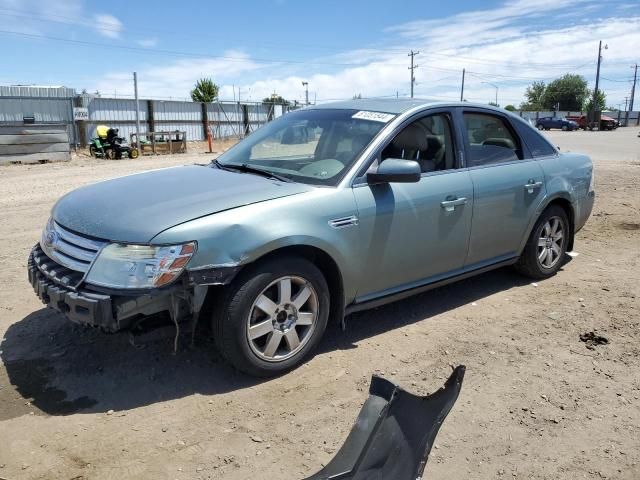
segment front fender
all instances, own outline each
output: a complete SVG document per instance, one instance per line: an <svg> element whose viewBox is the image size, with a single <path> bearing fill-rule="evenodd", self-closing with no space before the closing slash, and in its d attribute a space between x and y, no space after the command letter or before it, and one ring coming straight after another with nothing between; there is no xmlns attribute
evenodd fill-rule
<svg viewBox="0 0 640 480"><path fill-rule="evenodd" d="M288 246L308 246L322 250L335 261L343 278L345 299L349 300L355 295L357 278L361 263L359 232L357 224L344 228L333 228L329 222L341 217L357 216L356 206L351 189L333 189L319 188L307 193L273 200L225 211L190 221L162 232L153 239L154 243L179 243L195 239L198 243L198 250L187 267L189 271L222 267L241 267L253 262L274 251Z"/></svg>

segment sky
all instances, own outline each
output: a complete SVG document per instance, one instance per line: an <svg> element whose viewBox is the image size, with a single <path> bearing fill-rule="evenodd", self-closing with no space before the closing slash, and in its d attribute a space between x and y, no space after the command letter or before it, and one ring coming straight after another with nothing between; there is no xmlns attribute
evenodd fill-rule
<svg viewBox="0 0 640 480"><path fill-rule="evenodd" d="M291 100L304 101L303 81L308 82L310 101L324 102L354 97L408 97L410 90L409 51L417 51L415 97L459 101L462 69L466 69L464 99L488 104L498 94L499 105L522 103L526 86L535 80L549 81L566 73L580 73L594 87L599 39L603 44L600 88L607 94L607 106L621 107L630 93L633 76L632 65L640 61L640 2L636 0L508 0L497 1L367 0L305 2L290 0L180 1L0 0L1 84L63 85L107 96L133 96L132 71L138 72L140 98L187 98L197 78L212 78L220 87L220 98L258 101L275 92ZM635 109L640 108L639 92Z"/></svg>

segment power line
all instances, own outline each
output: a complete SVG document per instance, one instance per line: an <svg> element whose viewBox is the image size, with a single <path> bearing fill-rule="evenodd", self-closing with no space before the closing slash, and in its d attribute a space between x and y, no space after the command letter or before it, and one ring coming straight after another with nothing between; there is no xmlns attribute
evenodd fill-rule
<svg viewBox="0 0 640 480"><path fill-rule="evenodd" d="M179 51L147 48L124 45L118 45L89 41L70 39L38 34L33 34L4 30L0 30L0 34L5 34L37 39L42 39L95 47L102 47L120 49L148 54L153 53L165 55L182 57L219 59L231 61L260 63L271 64L279 64L319 65L336 66L363 67L363 63L341 63L325 62L270 59L251 57L241 57L225 55L214 55L194 53ZM404 65L402 64L385 64L388 65Z"/></svg>
<svg viewBox="0 0 640 480"><path fill-rule="evenodd" d="M442 51L441 53L430 51L426 56L444 57L450 59L454 56L456 60L472 63L518 67L542 67L556 69L576 69L586 65L592 65L592 61L584 65L529 62L517 62L461 56L455 52ZM0 9L0 15L31 19L37 21L52 22L89 28L85 19L81 19L53 14L42 15L36 14L27 14L18 10ZM203 35L188 34L182 31L144 29L136 28L136 32L143 32L159 34L171 33L180 36L202 39ZM101 21L97 23L100 29L117 33L123 30L122 24L118 22ZM308 49L314 50L343 51L341 47L329 47L316 45L312 46L296 43L295 50ZM356 49L364 52L369 51L377 53L386 52L390 54L403 51L401 47L375 48ZM292 45L263 42L254 45L261 47L268 45L279 47L287 47L290 51ZM359 64L342 63L314 62L314 64L325 65L350 66ZM149 48L141 48L147 52L153 50ZM293 60L286 63L299 63Z"/></svg>

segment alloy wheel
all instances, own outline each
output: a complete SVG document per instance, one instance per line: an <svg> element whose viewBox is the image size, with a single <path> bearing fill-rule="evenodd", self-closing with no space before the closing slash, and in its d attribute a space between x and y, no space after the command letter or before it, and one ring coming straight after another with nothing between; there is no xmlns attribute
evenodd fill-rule
<svg viewBox="0 0 640 480"><path fill-rule="evenodd" d="M565 229L561 217L554 216L549 218L545 224L541 228L538 241L537 256L538 261L541 267L547 269L553 268L560 260L563 250L565 239Z"/></svg>
<svg viewBox="0 0 640 480"><path fill-rule="evenodd" d="M319 309L319 303L318 296L312 284L300 276L283 276L273 281L258 295L251 308L247 320L247 338L252 352L260 359L271 362L277 362L285 360L297 354L311 338L317 324Z"/></svg>

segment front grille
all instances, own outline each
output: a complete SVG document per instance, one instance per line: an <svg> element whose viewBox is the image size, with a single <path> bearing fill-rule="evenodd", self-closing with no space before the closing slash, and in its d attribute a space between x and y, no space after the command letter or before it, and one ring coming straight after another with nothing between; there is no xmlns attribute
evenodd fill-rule
<svg viewBox="0 0 640 480"><path fill-rule="evenodd" d="M40 243L43 251L50 259L67 268L79 272L86 273L97 255L101 249L108 242L79 235L63 227L52 220L48 224L43 234L43 238Z"/></svg>
<svg viewBox="0 0 640 480"><path fill-rule="evenodd" d="M50 259L43 251L38 243L33 249L29 262L38 268L38 269L45 277L59 285L74 289L78 286L84 277L84 273L67 268Z"/></svg>

